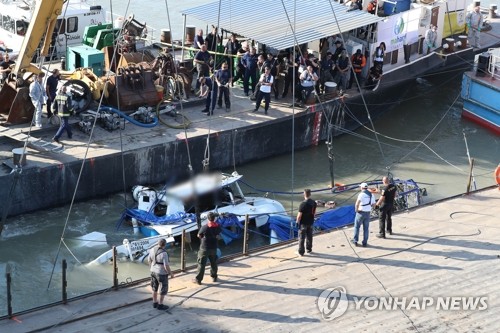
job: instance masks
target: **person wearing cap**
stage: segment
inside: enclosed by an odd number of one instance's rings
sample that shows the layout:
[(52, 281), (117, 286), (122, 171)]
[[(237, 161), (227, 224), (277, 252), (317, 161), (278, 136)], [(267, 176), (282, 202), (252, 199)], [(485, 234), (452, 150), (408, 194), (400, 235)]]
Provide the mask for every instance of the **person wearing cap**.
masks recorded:
[[(317, 205), (315, 201), (311, 199), (311, 189), (304, 189), (304, 201), (300, 204), (298, 213), (296, 218), (296, 222), (299, 228), (299, 241), (298, 254), (302, 257), (307, 249), (307, 253), (312, 253), (313, 235), (313, 226)], [(305, 249), (304, 246), (304, 241), (305, 243)]]
[(437, 28), (435, 25), (431, 24), (429, 28), (425, 33), (425, 36), (423, 44), (423, 53), (424, 55), (428, 55), (436, 46), (437, 34)]
[(337, 72), (335, 80), (338, 88), (341, 92), (346, 90), (349, 84), (350, 79), (351, 65), (350, 60), (347, 53), (347, 50), (343, 49), (340, 56), (336, 62), (336, 66)]
[(385, 235), (386, 230), (392, 236), (392, 213), (394, 204), (394, 200), (397, 193), (397, 189), (395, 185), (391, 182), (390, 182), (388, 177), (383, 177), (382, 181), (383, 183), (383, 187), (381, 190), (381, 196), (376, 203), (376, 207), (379, 207), (380, 211), (379, 220), (379, 232), (376, 236), (379, 238), (385, 238), (386, 234)]
[(368, 191), (368, 187), (367, 183), (363, 183), (360, 185), (361, 191), (359, 194), (355, 203), (355, 212), (356, 212), (354, 224), (354, 236), (352, 242), (355, 246), (358, 246), (359, 236), (359, 231), (362, 224), (363, 226), (363, 238), (362, 243), (363, 247), (366, 247), (368, 243), (369, 232), (370, 214), (371, 210), (375, 205), (375, 199), (373, 194)]
[[(150, 266), (152, 295), (153, 301), (153, 307), (159, 310), (167, 310), (169, 307), (163, 304), (164, 299), (168, 291), (168, 275), (174, 279), (174, 275), (170, 268), (168, 255), (165, 249), (166, 245), (166, 240), (162, 238), (158, 240), (157, 246), (150, 249), (148, 257), (148, 261)], [(158, 301), (158, 292), (160, 289), (160, 296)], [(161, 283), (161, 290), (159, 287)]]
[(199, 229), (198, 238), (201, 238), (197, 261), (198, 264), (197, 269), (197, 274), (193, 282), (199, 285), (201, 285), (204, 276), (207, 258), (210, 262), (211, 267), (210, 272), (213, 282), (216, 282), (218, 277), (217, 275), (218, 271), (217, 258), (217, 242), (220, 238), (221, 229), (220, 225), (216, 221), (216, 214), (210, 211), (207, 215), (208, 222)]

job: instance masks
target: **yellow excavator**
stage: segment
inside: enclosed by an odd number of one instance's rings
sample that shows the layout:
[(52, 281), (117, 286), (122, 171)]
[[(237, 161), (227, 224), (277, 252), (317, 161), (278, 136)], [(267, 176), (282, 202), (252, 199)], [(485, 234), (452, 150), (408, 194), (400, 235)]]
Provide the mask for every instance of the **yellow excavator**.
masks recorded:
[[(66, 0), (44, 0), (37, 2), (14, 68), (0, 90), (0, 123), (6, 125), (26, 123), (32, 121), (34, 110), (29, 94), (29, 86), (36, 74), (40, 73), (41, 69), (31, 62), (40, 47), (40, 58), (43, 59), (48, 56), (53, 33), (57, 22), (58, 17), (61, 13)], [(70, 86), (76, 112), (85, 110), (89, 106), (93, 99), (98, 99), (102, 92), (108, 97), (108, 103), (121, 109), (130, 110), (141, 105), (156, 105), (159, 101), (155, 87), (151, 78), (151, 71), (148, 67), (144, 70), (129, 62), (140, 62), (144, 55), (138, 55), (135, 61), (133, 51), (125, 57), (122, 53), (118, 68), (113, 68), (117, 75), (110, 77), (107, 89), (104, 80), (99, 78), (89, 69), (78, 69), (73, 72), (62, 72), (62, 78), (68, 81), (63, 85)], [(113, 47), (104, 50), (107, 60), (111, 60)], [(129, 25), (127, 30), (124, 24), (123, 31), (134, 32), (133, 25)], [(120, 90), (116, 88), (119, 82), (123, 82), (123, 86)], [(106, 61), (106, 67), (113, 69), (109, 61)], [(133, 16), (129, 23), (134, 23)], [(140, 29), (146, 27), (141, 25)]]
[(28, 122), (32, 120), (34, 109), (29, 96), (29, 85), (32, 81), (33, 75), (40, 73), (40, 69), (31, 63), (36, 51), (41, 43), (41, 56), (47, 56), (51, 40), (51, 37), (54, 30), (57, 18), (61, 13), (65, 0), (45, 0), (36, 2), (36, 7), (23, 42), (14, 68), (0, 90), (0, 115), (2, 123), (11, 124), (15, 124)]

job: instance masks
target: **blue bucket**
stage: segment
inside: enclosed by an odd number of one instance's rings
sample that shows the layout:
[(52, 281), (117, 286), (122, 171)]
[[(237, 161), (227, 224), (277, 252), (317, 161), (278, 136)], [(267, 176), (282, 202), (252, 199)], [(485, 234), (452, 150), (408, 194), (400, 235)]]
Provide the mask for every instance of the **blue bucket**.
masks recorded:
[(395, 14), (409, 10), (411, 5), (411, 0), (395, 0), (396, 4), (391, 3), (387, 2), (384, 2), (383, 8), (385, 15), (389, 16), (390, 15)]

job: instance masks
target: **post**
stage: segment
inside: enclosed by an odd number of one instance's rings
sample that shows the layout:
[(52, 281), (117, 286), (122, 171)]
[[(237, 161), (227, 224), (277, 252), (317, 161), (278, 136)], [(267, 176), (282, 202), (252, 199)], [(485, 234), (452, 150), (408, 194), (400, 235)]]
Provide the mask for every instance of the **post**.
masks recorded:
[(186, 30), (186, 22), (187, 16), (185, 15), (183, 15), (183, 32), (182, 41), (181, 58), (181, 62), (185, 61), (184, 60), (185, 48)]
[(10, 273), (6, 273), (7, 300), (8, 317), (11, 318), (13, 317), (12, 304), (11, 283), (11, 275)]
[(67, 274), (66, 276), (67, 268), (67, 263), (65, 259), (63, 259), (62, 262), (62, 300), (63, 304), (67, 304)]
[(113, 249), (112, 263), (113, 261), (113, 288), (116, 290), (118, 290), (118, 280), (117, 275), (118, 271), (117, 264), (117, 255), (116, 246), (113, 246), (112, 251)]
[(248, 255), (248, 232), (249, 216), (250, 215), (246, 214), (245, 219), (243, 241), (243, 255)]
[(186, 237), (186, 233), (185, 228), (182, 232), (181, 247), (181, 271), (184, 272), (186, 271), (186, 261), (185, 252), (186, 248), (185, 245)]
[(470, 165), (469, 180), (468, 178), (467, 190), (466, 192), (468, 195), (471, 189), (471, 185), (473, 177), (473, 170), (474, 162), (474, 158), (471, 158)]

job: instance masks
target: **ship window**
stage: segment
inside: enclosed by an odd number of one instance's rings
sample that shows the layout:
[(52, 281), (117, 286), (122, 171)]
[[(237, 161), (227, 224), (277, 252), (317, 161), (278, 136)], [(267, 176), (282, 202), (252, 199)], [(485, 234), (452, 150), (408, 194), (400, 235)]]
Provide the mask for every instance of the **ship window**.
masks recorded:
[(65, 20), (61, 19), (58, 19), (56, 23), (56, 25), (54, 31), (58, 34), (65, 34), (65, 29), (66, 23), (65, 25)]
[(28, 27), (28, 22), (22, 21), (23, 20), (20, 20), (16, 21), (16, 31), (17, 35), (22, 36), (26, 35)]
[(14, 33), (15, 23), (15, 21), (9, 16), (3, 16), (2, 19), (2, 25), (3, 29), (9, 32)]
[(78, 29), (78, 18), (76, 17), (72, 17), (67, 19), (67, 33), (73, 33), (77, 31)]

